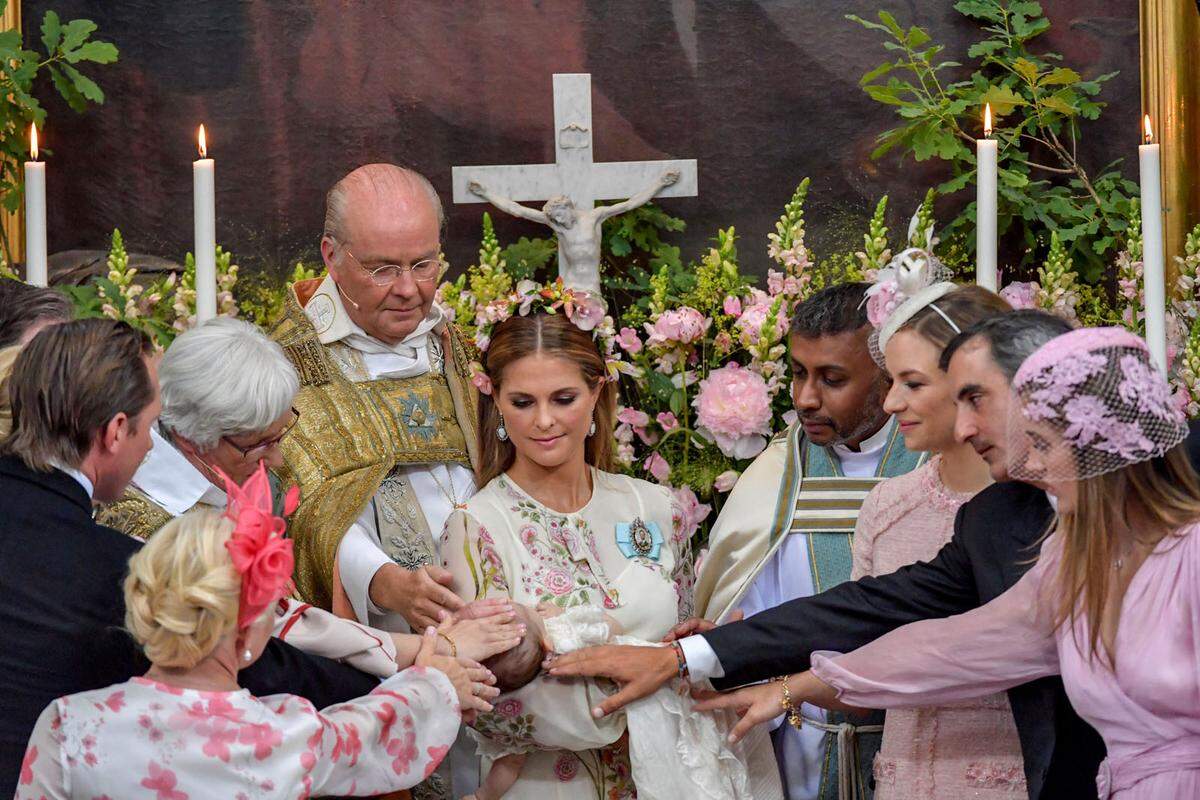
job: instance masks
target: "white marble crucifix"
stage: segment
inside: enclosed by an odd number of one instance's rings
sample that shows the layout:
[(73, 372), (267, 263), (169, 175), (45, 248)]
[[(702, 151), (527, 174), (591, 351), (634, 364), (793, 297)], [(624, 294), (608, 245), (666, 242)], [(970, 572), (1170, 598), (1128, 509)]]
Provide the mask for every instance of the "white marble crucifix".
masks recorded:
[[(555, 230), (559, 245), (559, 274), (568, 286), (596, 292), (600, 290), (599, 270), (601, 227), (603, 220), (640, 206), (656, 196), (695, 196), (697, 192), (697, 163), (694, 159), (595, 163), (593, 159), (590, 74), (554, 74), (553, 79), (555, 130), (555, 164), (484, 166), (457, 166), (452, 169), (453, 199), (455, 203), (488, 202), (509, 213), (544, 224)], [(548, 201), (542, 209), (521, 205), (519, 201)], [(625, 202), (595, 208), (596, 200), (621, 200)]]

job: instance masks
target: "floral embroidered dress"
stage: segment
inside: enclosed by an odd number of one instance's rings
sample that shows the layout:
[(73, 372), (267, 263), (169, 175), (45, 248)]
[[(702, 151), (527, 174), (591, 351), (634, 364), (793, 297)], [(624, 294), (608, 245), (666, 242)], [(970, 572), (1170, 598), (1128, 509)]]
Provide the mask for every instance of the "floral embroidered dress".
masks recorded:
[[(593, 495), (587, 504), (576, 513), (562, 514), (544, 506), (503, 475), (494, 479), (449, 518), (441, 551), (454, 580), (453, 589), (466, 600), (503, 596), (533, 607), (544, 600), (566, 608), (586, 605), (603, 606), (628, 635), (657, 642), (677, 622), (680, 599), (674, 575), (684, 543), (680, 517), (666, 488), (632, 478), (593, 470)], [(554, 679), (543, 673), (527, 686), (499, 698), (492, 713), (480, 716), (474, 728), (490, 741), (484, 748), (490, 758), (514, 752), (531, 752), (517, 783), (506, 795), (506, 800), (615, 800), (637, 796), (631, 779), (623, 715), (594, 720), (589, 710), (606, 694), (594, 680)]]
[(141, 677), (106, 688), (62, 697), (45, 708), (34, 729), (18, 780), (16, 800), (86, 798), (174, 800), (278, 798), (307, 798), (311, 795), (370, 796), (413, 786), (432, 773), (456, 738), (460, 718), (456, 696), (450, 681), (439, 671), (411, 667), (387, 679), (369, 695), (318, 712), (309, 701), (291, 694), (254, 698), (248, 691), (212, 692), (176, 688)]
[[(1026, 793), (1020, 744), (1007, 697), (1000, 692), (969, 701), (932, 707), (888, 710), (880, 750), (874, 761), (875, 800), (917, 800), (921, 798), (1012, 798)], [(972, 494), (951, 492), (940, 479), (940, 455), (912, 472), (882, 482), (866, 497), (858, 519), (853, 546), (853, 579), (888, 574), (904, 566), (933, 558), (952, 537), (955, 515)]]

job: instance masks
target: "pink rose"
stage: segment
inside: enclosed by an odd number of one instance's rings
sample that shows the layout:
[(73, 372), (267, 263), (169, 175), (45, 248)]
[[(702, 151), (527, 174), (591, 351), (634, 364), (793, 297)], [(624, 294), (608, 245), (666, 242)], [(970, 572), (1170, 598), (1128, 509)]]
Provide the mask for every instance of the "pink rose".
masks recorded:
[(578, 771), (578, 759), (573, 753), (564, 753), (558, 757), (554, 765), (554, 771), (558, 780), (562, 782), (570, 782), (576, 775)]
[(677, 527), (679, 538), (686, 541), (690, 539), (699, 528), (701, 524), (709, 515), (712, 509), (710, 505), (700, 503), (692, 489), (686, 486), (672, 489), (674, 511), (679, 517)]
[(711, 324), (711, 320), (695, 309), (685, 306), (680, 308), (665, 311), (652, 323), (646, 323), (645, 327), (649, 335), (647, 345), (690, 344), (702, 338)]
[(742, 306), (739, 297), (727, 296), (723, 303), (723, 309), (726, 314), (733, 317), (739, 317), (742, 312)]
[(867, 310), (869, 322), (876, 328), (880, 327), (891, 313), (900, 305), (901, 301), (898, 291), (898, 287), (894, 279), (875, 284), (878, 290), (868, 295)]
[(734, 363), (711, 372), (707, 379), (700, 381), (700, 390), (693, 403), (697, 411), (697, 421), (701, 431), (712, 438), (726, 457), (742, 459), (755, 457), (767, 445), (766, 435), (770, 434), (772, 417), (770, 395), (766, 381), (757, 373)]
[(1037, 308), (1037, 299), (1040, 288), (1038, 282), (1011, 282), (999, 291), (999, 296), (1006, 300), (1015, 309), (1032, 309)]
[(618, 345), (628, 353), (634, 355), (643, 350), (643, 345), (635, 330), (628, 327), (623, 327), (615, 338)]
[(668, 432), (677, 428), (679, 424), (675, 415), (670, 412), (661, 412), (656, 416), (656, 420), (663, 429), (663, 430)]
[(572, 587), (572, 579), (564, 570), (556, 569), (549, 572), (544, 579), (543, 583), (546, 589), (556, 596), (560, 596), (569, 592)]
[(653, 451), (645, 461), (645, 468), (659, 483), (665, 483), (668, 479), (670, 475), (671, 469), (669, 464), (661, 454)]
[(592, 294), (585, 292), (579, 292), (574, 295), (573, 302), (568, 305), (568, 319), (583, 331), (592, 331), (605, 317), (606, 308), (603, 300)]
[(509, 718), (514, 718), (520, 715), (523, 710), (523, 705), (520, 700), (513, 698), (506, 698), (496, 703), (494, 709), (499, 715)]
[(713, 487), (716, 491), (723, 493), (730, 491), (736, 483), (740, 474), (737, 470), (728, 470), (718, 475), (714, 480)]

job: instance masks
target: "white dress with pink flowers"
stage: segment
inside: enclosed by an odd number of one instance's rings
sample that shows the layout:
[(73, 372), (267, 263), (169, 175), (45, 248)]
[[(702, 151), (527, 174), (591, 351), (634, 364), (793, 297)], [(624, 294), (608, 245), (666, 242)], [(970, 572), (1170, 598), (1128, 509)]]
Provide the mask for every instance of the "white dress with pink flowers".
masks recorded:
[[(602, 606), (630, 636), (657, 642), (675, 624), (691, 585), (683, 579), (689, 515), (676, 506), (669, 489), (640, 480), (593, 470), (593, 493), (588, 503), (576, 513), (564, 514), (545, 507), (503, 474), (490, 482), (449, 518), (440, 551), (454, 578), (453, 590), (467, 600), (504, 596), (531, 607), (546, 601), (563, 607)], [(485, 753), (490, 759), (506, 753), (530, 753), (517, 782), (505, 796), (506, 800), (618, 800), (636, 797), (623, 714), (595, 721), (589, 712), (613, 687), (582, 679), (557, 679), (543, 673), (527, 686), (498, 698), (493, 713), (480, 715), (473, 727), (490, 741)]]
[(47, 707), (35, 726), (18, 780), (16, 800), (83, 798), (173, 800), (277, 798), (307, 798), (313, 795), (370, 796), (414, 786), (436, 768), (456, 738), (460, 717), (455, 693), (449, 680), (435, 669), (409, 668), (389, 678), (367, 696), (319, 711), (308, 701), (292, 694), (254, 698), (248, 691), (212, 692), (176, 688), (144, 678), (60, 698)]

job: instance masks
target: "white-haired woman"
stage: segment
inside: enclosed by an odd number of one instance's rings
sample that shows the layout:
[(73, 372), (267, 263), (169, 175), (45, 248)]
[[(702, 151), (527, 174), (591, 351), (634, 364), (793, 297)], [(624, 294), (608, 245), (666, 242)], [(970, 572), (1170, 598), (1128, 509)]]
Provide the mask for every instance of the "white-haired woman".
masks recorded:
[[(280, 346), (251, 323), (220, 316), (180, 335), (165, 352), (158, 369), (162, 406), (157, 429), (151, 431), (152, 448), (122, 499), (100, 510), (97, 521), (143, 540), (174, 518), (194, 508), (224, 509), (227, 500), (223, 475), (238, 483), (244, 482), (262, 465), (273, 469), (283, 464), (278, 444), (299, 417), (291, 405), (300, 385), (296, 372)], [(293, 601), (284, 601), (276, 611), (275, 635), (307, 652), (341, 660), (373, 674), (391, 674), (394, 660), (409, 664), (416, 653), (419, 636), (391, 635), (348, 621), (336, 620), (327, 613)], [(513, 645), (519, 635), (511, 608), (499, 604), (477, 605), (461, 616), (481, 618), (447, 621), (439, 630), (439, 649), (480, 660)], [(282, 493), (272, 476), (273, 508), (282, 508)]]
[(230, 510), (196, 509), (170, 522), (132, 557), (125, 585), (126, 626), (153, 665), (147, 674), (118, 685), (60, 698), (47, 707), (34, 728), (18, 780), (17, 798), (92, 798), (305, 797), (312, 795), (374, 795), (414, 786), (433, 771), (455, 739), (462, 713), (491, 708), (486, 701), (496, 690), (481, 683), (487, 676), (481, 665), (434, 655), (436, 635), (427, 630), (415, 666), (395, 674), (369, 695), (318, 712), (307, 700), (289, 694), (258, 698), (238, 686), (238, 671), (258, 659), (270, 634), (273, 606), (289, 586), (293, 564), (292, 543), (283, 536), (284, 521), (272, 514), (265, 472), (259, 471), (243, 489), (230, 485)]
[(218, 471), (238, 482), (246, 480), (263, 461), (269, 469), (282, 465), (278, 444), (298, 418), (291, 405), (300, 385), (297, 374), (281, 348), (254, 325), (240, 320), (220, 316), (182, 334), (172, 343), (161, 360), (158, 371), (162, 408), (157, 429), (152, 431), (152, 448), (123, 499), (101, 510), (99, 521), (143, 540), (172, 518), (199, 505), (221, 508), (226, 501)]

